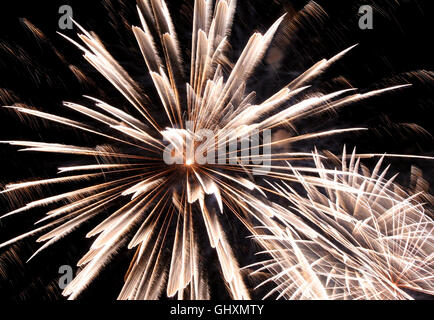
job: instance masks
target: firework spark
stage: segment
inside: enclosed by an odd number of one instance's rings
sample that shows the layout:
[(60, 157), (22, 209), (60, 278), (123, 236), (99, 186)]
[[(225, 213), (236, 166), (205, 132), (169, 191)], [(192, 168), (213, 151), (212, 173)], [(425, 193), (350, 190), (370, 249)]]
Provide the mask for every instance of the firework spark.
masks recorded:
[[(79, 26), (81, 43), (68, 39), (84, 52), (84, 58), (104, 76), (129, 102), (132, 110), (128, 113), (97, 98), (89, 97), (92, 107), (69, 102), (64, 106), (89, 118), (89, 122), (82, 122), (21, 106), (8, 106), (18, 113), (62, 124), (106, 139), (107, 145), (94, 147), (27, 141), (2, 141), (11, 145), (23, 147), (22, 151), (33, 151), (93, 157), (97, 162), (59, 168), (60, 177), (9, 184), (2, 193), (29, 192), (44, 186), (80, 182), (88, 186), (34, 201), (7, 213), (4, 217), (53, 204), (58, 206), (37, 222), (45, 224), (0, 245), (3, 247), (27, 237), (42, 233), (38, 240), (45, 243), (35, 254), (50, 246), (95, 217), (105, 217), (86, 237), (96, 237), (90, 249), (77, 264), (83, 268), (62, 293), (72, 299), (77, 298), (119, 249), (126, 247), (136, 250), (119, 299), (157, 299), (166, 287), (167, 296), (192, 299), (209, 299), (208, 281), (201, 267), (203, 261), (198, 242), (198, 226), (205, 225), (210, 245), (216, 250), (224, 280), (232, 297), (236, 299), (248, 299), (250, 295), (220, 219), (231, 212), (254, 234), (256, 225), (268, 220), (275, 209), (259, 199), (265, 199), (264, 188), (254, 182), (253, 174), (265, 168), (252, 162), (251, 155), (242, 160), (237, 153), (226, 153), (229, 163), (200, 164), (190, 157), (186, 141), (200, 137), (203, 129), (211, 130), (216, 138), (206, 142), (205, 150), (218, 150), (222, 143), (240, 140), (253, 132), (261, 132), (289, 124), (298, 119), (341, 107), (401, 86), (359, 94), (352, 88), (326, 94), (319, 93), (291, 104), (291, 99), (303, 93), (311, 81), (348, 52), (350, 48), (329, 59), (322, 60), (265, 101), (255, 104), (255, 92), (246, 92), (246, 82), (260, 62), (284, 18), (278, 19), (264, 34), (256, 33), (252, 35), (236, 63), (231, 65), (225, 53), (236, 7), (236, 0), (218, 0), (214, 6), (211, 0), (195, 0), (190, 70), (185, 70), (180, 45), (167, 6), (163, 0), (139, 0), (137, 9), (142, 26), (132, 28), (158, 94), (167, 121), (157, 121), (153, 116), (153, 108), (139, 86), (110, 54), (96, 35)], [(305, 134), (270, 142), (256, 148), (311, 139), (364, 128), (350, 128)], [(270, 170), (281, 171), (277, 163), (305, 158), (307, 154), (293, 153), (271, 153)], [(163, 160), (168, 144), (183, 156), (183, 162), (169, 165)], [(269, 177), (294, 179), (294, 174), (274, 173)], [(252, 206), (263, 208), (263, 212), (251, 211)], [(107, 217), (103, 214), (110, 208), (112, 213)]]

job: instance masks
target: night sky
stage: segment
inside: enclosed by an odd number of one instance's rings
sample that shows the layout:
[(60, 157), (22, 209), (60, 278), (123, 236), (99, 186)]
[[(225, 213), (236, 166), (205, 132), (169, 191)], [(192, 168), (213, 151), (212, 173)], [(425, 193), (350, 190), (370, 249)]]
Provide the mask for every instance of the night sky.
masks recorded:
[[(433, 27), (432, 10), (428, 10), (430, 0), (387, 0), (383, 1), (335, 0), (316, 0), (327, 14), (319, 19), (302, 17), (298, 14), (309, 1), (295, 0), (239, 0), (231, 39), (231, 60), (235, 61), (253, 31), (264, 31), (285, 12), (293, 28), (280, 28), (271, 49), (248, 83), (248, 88), (257, 91), (258, 101), (264, 100), (322, 58), (328, 58), (355, 44), (360, 44), (312, 84), (312, 89), (327, 92), (350, 85), (363, 91), (412, 82), (412, 87), (385, 94), (353, 105), (338, 112), (305, 119), (296, 124), (299, 133), (326, 129), (350, 127), (368, 127), (366, 132), (340, 135), (292, 146), (295, 151), (310, 151), (316, 146), (339, 154), (345, 144), (350, 152), (356, 146), (359, 153), (398, 153), (434, 156), (432, 111), (433, 103), (433, 60), (432, 37)], [(94, 69), (82, 57), (81, 52), (56, 33), (61, 32), (75, 39), (77, 30), (60, 30), (58, 25), (60, 5), (70, 5), (73, 9), (74, 19), (88, 30), (94, 31), (102, 40), (107, 48), (152, 99), (157, 97), (132, 31), (126, 25), (139, 25), (134, 1), (86, 0), (58, 0), (42, 1), (18, 0), (0, 2), (0, 105), (25, 104), (44, 111), (66, 116), (74, 114), (62, 107), (62, 101), (85, 102), (83, 95), (98, 97), (116, 106), (129, 106), (126, 100)], [(0, 251), (0, 299), (10, 301), (63, 299), (57, 284), (61, 265), (74, 265), (87, 250), (92, 240), (83, 238), (95, 221), (68, 236), (27, 264), (25, 262), (39, 246), (32, 237)], [(0, 110), (0, 140), (32, 140), (87, 145), (96, 145), (105, 141), (59, 126), (22, 119), (9, 110)], [(56, 174), (58, 166), (75, 163), (73, 157), (31, 153), (18, 153), (16, 148), (0, 144), (0, 185), (33, 177), (50, 177)], [(121, 252), (80, 298), (100, 300), (114, 299), (118, 295), (133, 252), (126, 250)], [(182, 47), (184, 60), (189, 61), (193, 1), (167, 0)], [(0, 243), (31, 229), (35, 221), (45, 213), (45, 208), (0, 220)], [(400, 172), (398, 182), (406, 185), (412, 164), (422, 169), (426, 180), (433, 181), (432, 162), (424, 160), (388, 159), (392, 166), (391, 173)], [(222, 284), (213, 285), (213, 279), (219, 278), (215, 254), (210, 251), (206, 267), (210, 276), (213, 298), (228, 299), (227, 292)], [(374, 30), (361, 30), (358, 25), (359, 18), (358, 9), (363, 3), (374, 7)], [(247, 239), (235, 245), (242, 264), (250, 264), (253, 254), (260, 249)], [(0, 216), (13, 208), (13, 199), (0, 198)], [(227, 221), (228, 234), (249, 235), (242, 227)], [(38, 39), (28, 28), (30, 23), (45, 35)], [(162, 111), (155, 108), (153, 115), (158, 119)], [(368, 166), (374, 164), (377, 159), (365, 161)]]

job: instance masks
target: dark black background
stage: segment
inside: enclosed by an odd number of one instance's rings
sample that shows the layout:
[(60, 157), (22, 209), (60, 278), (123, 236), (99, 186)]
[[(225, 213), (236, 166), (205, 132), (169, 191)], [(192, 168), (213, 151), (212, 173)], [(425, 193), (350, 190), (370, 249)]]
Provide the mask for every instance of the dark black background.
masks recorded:
[[(329, 15), (321, 21), (304, 21), (289, 35), (280, 30), (273, 45), (284, 55), (279, 67), (264, 61), (248, 85), (258, 93), (258, 100), (262, 100), (276, 91), (320, 59), (327, 58), (354, 44), (360, 43), (356, 48), (313, 84), (315, 89), (326, 90), (338, 87), (342, 78), (363, 91), (404, 83), (412, 83), (413, 87), (386, 94), (341, 110), (338, 114), (328, 114), (316, 119), (307, 119), (297, 125), (300, 132), (315, 130), (359, 126), (371, 128), (368, 132), (324, 139), (295, 147), (309, 152), (315, 145), (339, 153), (345, 143), (350, 150), (356, 145), (358, 152), (401, 153), (434, 156), (433, 142), (430, 136), (433, 132), (432, 116), (433, 82), (409, 72), (420, 70), (432, 70), (432, 12), (429, 8), (430, 0), (363, 1), (353, 0), (317, 0)], [(0, 1), (0, 91), (0, 105), (24, 103), (42, 110), (62, 115), (71, 115), (61, 107), (63, 101), (83, 102), (83, 94), (102, 98), (115, 105), (127, 105), (126, 101), (81, 57), (81, 52), (58, 34), (59, 6), (66, 4), (73, 6), (75, 20), (87, 29), (95, 31), (113, 54), (153, 100), (155, 95), (142, 58), (130, 30), (124, 25), (139, 25), (133, 1), (61, 0), (29, 1)], [(6, 249), (0, 249), (0, 300), (51, 300), (62, 299), (57, 285), (58, 267), (64, 264), (74, 265), (91, 243), (82, 239), (89, 228), (84, 227), (28, 264), (26, 260), (38, 246), (32, 238)], [(230, 41), (233, 49), (232, 61), (237, 57), (253, 31), (264, 31), (282, 14), (286, 12), (293, 17), (308, 1), (297, 0), (239, 1), (233, 31)], [(68, 143), (82, 145), (97, 145), (99, 140), (59, 126), (41, 126), (29, 121), (24, 121), (8, 110), (0, 110), (0, 140), (17, 139)], [(51, 156), (16, 152), (16, 148), (0, 144), (0, 184), (32, 177), (47, 177), (55, 174), (57, 165), (75, 163), (70, 157)], [(122, 286), (122, 278), (131, 257), (131, 252), (121, 252), (107, 269), (83, 295), (84, 299), (114, 299)], [(189, 56), (192, 1), (167, 1), (186, 57)], [(42, 212), (30, 212), (0, 221), (0, 243), (29, 229)], [(393, 172), (400, 172), (400, 182), (406, 183), (410, 167), (414, 164), (423, 169), (428, 181), (432, 181), (432, 162), (421, 160), (391, 159)], [(358, 26), (358, 9), (363, 3), (374, 6), (374, 30), (360, 30)], [(44, 33), (45, 38), (39, 41), (23, 24), (24, 17)], [(71, 71), (70, 66), (80, 69), (89, 78), (81, 83)], [(414, 123), (426, 130), (425, 134), (415, 133), (406, 127), (406, 123)], [(3, 199), (0, 209), (0, 214), (7, 212), (14, 204)], [(76, 29), (61, 32), (75, 39)], [(223, 290), (216, 290), (214, 298), (225, 298)], [(210, 270), (212, 277), (219, 272)], [(241, 254), (251, 254), (250, 249)], [(366, 163), (373, 165), (375, 159)]]

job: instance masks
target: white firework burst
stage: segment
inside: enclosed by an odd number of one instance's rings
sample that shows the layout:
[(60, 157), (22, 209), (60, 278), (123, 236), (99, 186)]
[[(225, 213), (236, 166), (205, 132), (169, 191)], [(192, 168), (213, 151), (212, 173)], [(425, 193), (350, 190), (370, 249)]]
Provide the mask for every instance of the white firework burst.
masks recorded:
[[(302, 186), (302, 193), (284, 182), (271, 184), (273, 191), (289, 202), (288, 206), (274, 205), (272, 210), (279, 223), (269, 224), (269, 233), (258, 236), (258, 241), (263, 244), (271, 258), (258, 264), (261, 268), (254, 272), (256, 273), (267, 269), (272, 275), (260, 285), (276, 283), (267, 296), (274, 295), (278, 298), (295, 299), (343, 299), (360, 300), (374, 299), (381, 300), (412, 299), (411, 292), (418, 292), (434, 296), (434, 242), (432, 214), (423, 202), (425, 191), (420, 188), (409, 194), (394, 182), (396, 176), (386, 179), (388, 168), (381, 171), (381, 159), (372, 173), (360, 164), (360, 159), (353, 152), (349, 164), (344, 154), (341, 169), (327, 169), (318, 153), (314, 154), (315, 168), (289, 168)], [(422, 182), (420, 172), (414, 175), (415, 180)]]

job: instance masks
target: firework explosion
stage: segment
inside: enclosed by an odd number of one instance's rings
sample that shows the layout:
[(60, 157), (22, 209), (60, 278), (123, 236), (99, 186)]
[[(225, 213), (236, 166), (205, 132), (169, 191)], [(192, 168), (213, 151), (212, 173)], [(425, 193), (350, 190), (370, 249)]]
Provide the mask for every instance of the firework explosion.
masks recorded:
[[(77, 263), (82, 269), (62, 293), (72, 299), (77, 298), (115, 254), (126, 247), (136, 250), (118, 299), (157, 299), (166, 291), (167, 296), (182, 299), (209, 299), (208, 277), (202, 267), (204, 257), (198, 238), (202, 227), (206, 229), (209, 246), (215, 249), (225, 284), (233, 299), (250, 299), (250, 294), (222, 222), (229, 214), (239, 220), (275, 260), (264, 264), (276, 276), (272, 276), (282, 297), (337, 298), (375, 298), (387, 296), (407, 297), (401, 287), (432, 293), (429, 266), (432, 247), (429, 218), (420, 214), (420, 206), (388, 192), (383, 179), (374, 173), (370, 179), (358, 175), (354, 163), (331, 179), (326, 170), (319, 167), (320, 179), (307, 178), (302, 170), (282, 168), (282, 160), (291, 163), (311, 157), (320, 165), (317, 155), (302, 153), (275, 153), (272, 147), (352, 131), (359, 131), (365, 128), (347, 128), (296, 135), (278, 140), (267, 139), (265, 133), (303, 118), (339, 108), (402, 86), (391, 87), (362, 94), (346, 89), (325, 94), (319, 93), (293, 101), (308, 89), (310, 83), (349, 51), (352, 47), (329, 59), (322, 60), (262, 103), (255, 100), (255, 92), (248, 92), (246, 83), (262, 59), (278, 29), (285, 20), (282, 16), (264, 34), (254, 33), (234, 65), (227, 58), (228, 42), (236, 6), (235, 0), (196, 1), (194, 6), (190, 70), (185, 68), (180, 46), (167, 6), (163, 0), (140, 0), (137, 7), (141, 26), (132, 28), (160, 100), (160, 107), (152, 106), (137, 84), (110, 54), (96, 35), (79, 26), (81, 42), (66, 38), (84, 52), (84, 58), (108, 80), (130, 103), (131, 112), (126, 112), (97, 98), (86, 97), (94, 104), (90, 107), (67, 101), (64, 106), (90, 119), (84, 122), (16, 105), (7, 107), (22, 115), (40, 118), (105, 138), (107, 144), (94, 147), (27, 141), (2, 141), (23, 150), (94, 157), (94, 162), (59, 168), (60, 177), (9, 184), (2, 193), (8, 196), (32, 192), (48, 185), (87, 183), (85, 187), (33, 201), (6, 214), (2, 218), (53, 204), (59, 205), (36, 223), (44, 225), (2, 244), (2, 248), (27, 237), (42, 233), (38, 240), (45, 243), (32, 257), (94, 218), (105, 217), (86, 236), (95, 239), (89, 250)], [(293, 218), (289, 210), (267, 201), (267, 193), (277, 193), (296, 206), (296, 211), (325, 230), (312, 230), (303, 222)], [(289, 187), (285, 192), (276, 181), (272, 190), (254, 181), (260, 173), (273, 180), (301, 182), (310, 196), (306, 200)], [(385, 210), (396, 207), (395, 202), (407, 204), (403, 215)], [(156, 121), (152, 112), (157, 108), (164, 110), (166, 121)], [(242, 144), (244, 138), (255, 134), (264, 136), (255, 143)], [(265, 226), (275, 237), (265, 237), (258, 226)], [(336, 241), (343, 241), (338, 246), (326, 236), (342, 234)], [(327, 198), (314, 187), (328, 187)], [(309, 249), (319, 257), (305, 257), (303, 252)], [(272, 150), (262, 155), (258, 165), (257, 150)], [(304, 294), (299, 294), (313, 278), (312, 287)], [(343, 213), (339, 210), (344, 204), (354, 206)], [(412, 258), (418, 269), (409, 273)], [(287, 226), (285, 233), (274, 233), (282, 228), (280, 222)], [(226, 149), (230, 144), (241, 145), (241, 149)], [(348, 239), (348, 230), (361, 232)], [(200, 161), (197, 156), (207, 153), (207, 161)], [(349, 172), (350, 181), (337, 179)], [(322, 277), (329, 272), (330, 277), (325, 285)], [(300, 237), (314, 234), (314, 239), (305, 240)], [(363, 249), (354, 245), (363, 239)], [(166, 159), (174, 155), (176, 159), (170, 163)], [(388, 218), (379, 218), (385, 211)], [(383, 252), (392, 248), (393, 254)], [(358, 274), (360, 265), (366, 267)], [(353, 250), (353, 255), (343, 253)]]
[[(327, 170), (319, 153), (314, 153), (315, 167), (296, 168), (289, 165), (288, 169), (292, 172), (302, 186), (302, 194), (284, 182), (270, 183), (273, 192), (288, 201), (288, 207), (273, 205), (271, 212), (279, 223), (268, 222), (268, 233), (257, 237), (272, 258), (257, 264), (263, 266), (254, 273), (267, 269), (272, 275), (260, 285), (273, 282), (277, 285), (267, 295), (278, 294), (278, 298), (295, 299), (375, 299), (380, 300), (413, 299), (409, 292), (420, 292), (430, 295), (434, 294), (433, 234), (434, 226), (431, 212), (426, 210), (423, 202), (426, 195), (423, 189), (416, 189), (410, 195), (394, 182), (395, 177), (386, 180), (387, 168), (381, 171), (381, 159), (372, 173), (360, 164), (360, 159), (353, 153), (348, 164), (344, 151), (341, 169)], [(420, 175), (416, 171), (412, 180), (422, 182)]]

